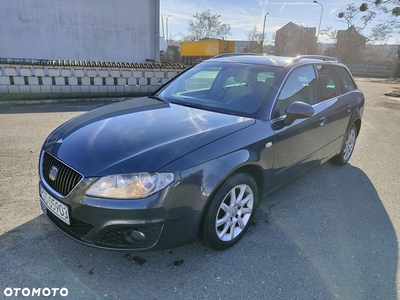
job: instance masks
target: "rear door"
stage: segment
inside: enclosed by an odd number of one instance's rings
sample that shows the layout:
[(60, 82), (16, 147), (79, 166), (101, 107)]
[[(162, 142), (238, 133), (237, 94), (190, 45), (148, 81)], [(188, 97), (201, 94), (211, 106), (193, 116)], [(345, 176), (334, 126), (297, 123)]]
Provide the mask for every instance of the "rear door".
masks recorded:
[(326, 116), (327, 120), (326, 125), (326, 146), (322, 158), (329, 157), (336, 153), (341, 148), (341, 144), (348, 127), (352, 111), (354, 110), (356, 105), (355, 86), (350, 76), (345, 68), (339, 66), (327, 65), (322, 65), (317, 65), (317, 67), (321, 97), (326, 106)]

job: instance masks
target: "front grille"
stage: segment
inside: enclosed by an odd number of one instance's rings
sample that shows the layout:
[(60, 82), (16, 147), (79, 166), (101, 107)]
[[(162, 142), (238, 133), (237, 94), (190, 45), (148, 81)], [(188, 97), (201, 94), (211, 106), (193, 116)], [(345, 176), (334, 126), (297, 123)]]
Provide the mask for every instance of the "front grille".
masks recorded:
[[(51, 188), (61, 195), (65, 196), (69, 194), (81, 180), (83, 176), (63, 163), (52, 156), (46, 152), (43, 153), (41, 164), (42, 177)], [(50, 179), (50, 172), (52, 167), (56, 167), (58, 170), (55, 180)]]
[[(154, 245), (157, 241), (159, 237), (162, 228), (162, 224), (153, 224), (155, 225), (137, 226), (112, 226), (108, 227), (95, 239), (94, 244), (101, 246), (109, 246), (119, 248), (148, 248)], [(137, 241), (130, 238), (129, 237), (130, 232), (134, 230), (139, 231), (145, 234), (145, 239), (141, 241)]]
[(93, 226), (84, 222), (81, 221), (74, 218), (71, 218), (70, 223), (70, 225), (67, 224), (60, 220), (48, 210), (47, 211), (47, 215), (50, 220), (60, 229), (69, 235), (75, 238), (79, 239), (84, 237), (92, 230)]

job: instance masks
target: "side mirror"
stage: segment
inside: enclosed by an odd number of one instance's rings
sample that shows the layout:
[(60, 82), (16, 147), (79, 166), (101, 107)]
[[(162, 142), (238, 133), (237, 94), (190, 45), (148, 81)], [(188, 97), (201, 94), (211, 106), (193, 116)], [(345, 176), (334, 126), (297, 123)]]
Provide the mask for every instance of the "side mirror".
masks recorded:
[(300, 119), (304, 119), (312, 116), (315, 112), (313, 108), (310, 104), (298, 101), (295, 101), (287, 107), (286, 112), (286, 118), (283, 120), (284, 124), (288, 126), (292, 124), (295, 120)]

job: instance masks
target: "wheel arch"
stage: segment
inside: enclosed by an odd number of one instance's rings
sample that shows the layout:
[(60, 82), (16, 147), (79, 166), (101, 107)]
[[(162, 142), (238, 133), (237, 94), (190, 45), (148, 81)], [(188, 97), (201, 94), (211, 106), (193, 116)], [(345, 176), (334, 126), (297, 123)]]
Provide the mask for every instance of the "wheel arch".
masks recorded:
[(261, 200), (263, 194), (264, 188), (264, 176), (262, 171), (260, 167), (255, 165), (246, 165), (240, 167), (230, 174), (227, 178), (235, 175), (240, 173), (244, 173), (250, 175), (255, 181), (257, 185), (258, 193), (258, 197), (257, 202), (259, 203)]
[(356, 125), (357, 129), (357, 136), (359, 135), (361, 127), (361, 120), (362, 119), (358, 118), (352, 123)]
[(258, 195), (257, 200), (257, 207), (260, 203), (263, 195), (265, 182), (263, 172), (260, 166), (253, 164), (243, 165), (238, 167), (227, 174), (215, 187), (212, 192), (209, 196), (203, 210), (202, 211), (200, 219), (200, 223), (198, 227), (198, 231), (197, 236), (201, 235), (201, 230), (202, 226), (200, 225), (204, 222), (205, 215), (216, 192), (219, 188), (221, 186), (230, 178), (238, 174), (246, 174), (252, 177), (256, 183)]

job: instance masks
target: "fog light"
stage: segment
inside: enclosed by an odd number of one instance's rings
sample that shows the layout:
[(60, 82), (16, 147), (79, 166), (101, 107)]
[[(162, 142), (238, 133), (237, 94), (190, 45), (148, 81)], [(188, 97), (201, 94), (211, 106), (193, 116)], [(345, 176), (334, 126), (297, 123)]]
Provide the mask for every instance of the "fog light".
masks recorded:
[(130, 232), (130, 237), (134, 240), (139, 241), (143, 241), (146, 237), (144, 233), (136, 230), (134, 230)]

